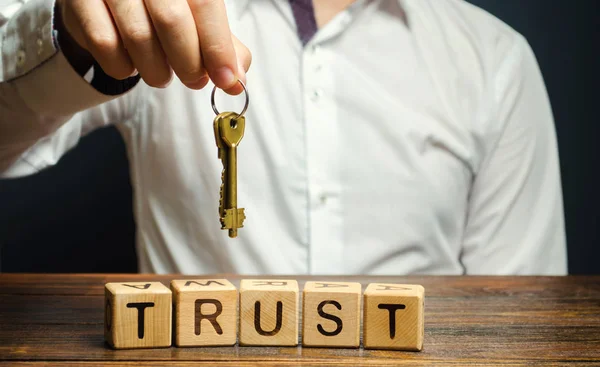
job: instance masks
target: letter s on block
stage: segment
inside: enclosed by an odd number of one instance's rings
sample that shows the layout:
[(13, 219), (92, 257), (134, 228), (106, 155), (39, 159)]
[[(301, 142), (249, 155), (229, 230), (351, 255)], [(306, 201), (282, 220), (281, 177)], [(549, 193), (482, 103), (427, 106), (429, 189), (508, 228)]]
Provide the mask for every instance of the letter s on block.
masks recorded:
[(342, 320), (338, 317), (327, 313), (323, 310), (324, 306), (330, 304), (334, 306), (341, 311), (342, 307), (340, 303), (336, 301), (331, 300), (327, 300), (322, 302), (318, 305), (317, 309), (319, 316), (324, 318), (335, 322), (337, 326), (335, 330), (330, 332), (324, 330), (321, 324), (317, 324), (317, 329), (322, 335), (327, 336), (335, 336), (340, 334), (343, 329), (343, 324)]

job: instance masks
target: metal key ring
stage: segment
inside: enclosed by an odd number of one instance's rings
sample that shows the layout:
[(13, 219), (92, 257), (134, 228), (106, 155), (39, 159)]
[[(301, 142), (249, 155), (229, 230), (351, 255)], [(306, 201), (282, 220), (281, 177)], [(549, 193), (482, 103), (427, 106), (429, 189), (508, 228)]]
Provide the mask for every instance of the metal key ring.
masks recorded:
[[(249, 106), (249, 94), (245, 85), (242, 81), (242, 80), (238, 79), (238, 81), (242, 86), (245, 93), (246, 97), (245, 105), (242, 111), (238, 114), (237, 118), (243, 117), (246, 112)], [(211, 100), (212, 108), (216, 115), (219, 115), (220, 113), (217, 108), (215, 102), (215, 95), (217, 88), (217, 86), (215, 86), (212, 91), (211, 96)]]

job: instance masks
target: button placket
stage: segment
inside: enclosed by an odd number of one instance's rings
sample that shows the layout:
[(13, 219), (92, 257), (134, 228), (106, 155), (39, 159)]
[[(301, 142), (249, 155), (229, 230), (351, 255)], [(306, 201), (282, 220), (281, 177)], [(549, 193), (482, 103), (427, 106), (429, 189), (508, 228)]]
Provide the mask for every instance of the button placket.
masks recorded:
[(333, 76), (325, 67), (332, 56), (323, 45), (310, 45), (305, 51), (303, 61), (303, 76), (305, 95), (305, 119), (307, 143), (307, 169), (309, 197), (309, 210), (308, 217), (309, 229), (310, 259), (309, 267), (311, 272), (321, 274), (342, 272), (343, 250), (341, 241), (339, 221), (338, 178), (337, 168), (338, 152), (336, 108), (331, 94), (334, 86)]

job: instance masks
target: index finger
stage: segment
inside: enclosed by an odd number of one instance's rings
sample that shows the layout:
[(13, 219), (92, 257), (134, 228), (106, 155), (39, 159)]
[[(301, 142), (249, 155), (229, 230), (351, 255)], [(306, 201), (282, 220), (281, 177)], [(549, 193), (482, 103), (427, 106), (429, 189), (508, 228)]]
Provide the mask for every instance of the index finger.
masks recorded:
[(238, 77), (238, 70), (236, 54), (232, 40), (232, 35), (229, 26), (225, 6), (223, 0), (187, 0), (192, 11), (197, 28), (204, 64), (211, 79), (216, 86), (222, 89), (228, 89), (232, 87), (237, 83)]

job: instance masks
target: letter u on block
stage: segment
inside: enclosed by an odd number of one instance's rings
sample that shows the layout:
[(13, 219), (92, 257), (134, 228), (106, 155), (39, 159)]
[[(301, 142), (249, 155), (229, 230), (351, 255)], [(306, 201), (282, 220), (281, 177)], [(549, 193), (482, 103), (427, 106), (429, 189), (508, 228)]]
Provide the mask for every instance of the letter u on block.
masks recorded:
[(237, 314), (238, 292), (235, 286), (226, 279), (197, 279), (195, 280), (172, 280), (171, 285), (175, 306), (175, 344), (180, 347), (187, 346), (230, 346), (235, 344), (237, 340)]
[(296, 346), (298, 342), (298, 299), (299, 291), (297, 282), (293, 280), (242, 280), (240, 288), (240, 344), (247, 346), (253, 345), (270, 346)]

